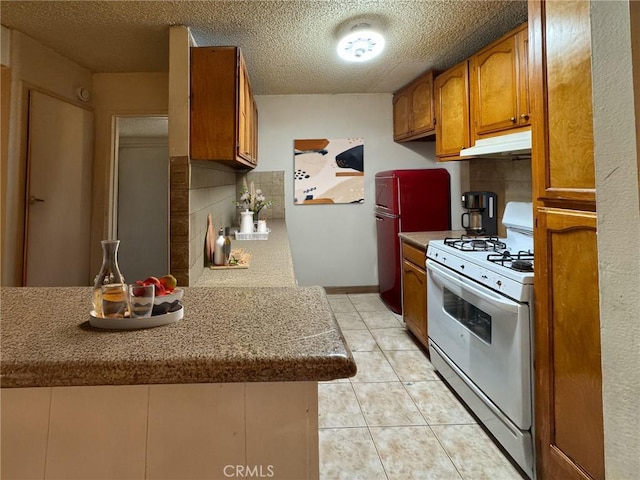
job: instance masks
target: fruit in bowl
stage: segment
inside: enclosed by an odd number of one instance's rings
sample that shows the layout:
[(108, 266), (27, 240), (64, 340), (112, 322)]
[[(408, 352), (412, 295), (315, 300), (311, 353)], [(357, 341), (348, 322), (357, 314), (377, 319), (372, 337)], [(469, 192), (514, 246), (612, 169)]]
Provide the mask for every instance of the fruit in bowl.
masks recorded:
[(184, 291), (180, 288), (175, 288), (172, 292), (159, 296), (154, 297), (154, 304), (153, 308), (152, 315), (160, 315), (165, 314), (169, 312), (175, 311), (179, 309), (181, 305), (181, 300), (183, 296)]
[(183, 289), (177, 287), (177, 282), (174, 276), (167, 274), (160, 278), (151, 276), (142, 281), (136, 281), (136, 284), (143, 285), (154, 285), (155, 289), (154, 305), (153, 307), (152, 316), (161, 315), (178, 310), (181, 306), (181, 301), (184, 292)]

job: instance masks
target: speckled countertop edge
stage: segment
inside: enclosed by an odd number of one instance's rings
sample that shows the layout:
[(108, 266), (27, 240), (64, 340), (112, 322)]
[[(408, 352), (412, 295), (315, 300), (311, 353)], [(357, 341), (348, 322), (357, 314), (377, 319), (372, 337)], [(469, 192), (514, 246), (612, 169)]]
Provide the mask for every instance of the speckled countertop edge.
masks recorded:
[(2, 309), (2, 350), (0, 383), (3, 388), (21, 387), (242, 382), (305, 381), (324, 381), (356, 375), (356, 365), (321, 287), (186, 288), (184, 298), (185, 318), (177, 323), (155, 328), (131, 331), (112, 331), (96, 329), (87, 323), (91, 301), (91, 287), (67, 287), (62, 288), (2, 288), (0, 292)]
[(431, 240), (440, 240), (449, 237), (457, 237), (466, 233), (464, 230), (451, 230), (447, 231), (437, 231), (415, 232), (400, 232), (398, 235), (401, 239), (407, 242), (425, 250)]

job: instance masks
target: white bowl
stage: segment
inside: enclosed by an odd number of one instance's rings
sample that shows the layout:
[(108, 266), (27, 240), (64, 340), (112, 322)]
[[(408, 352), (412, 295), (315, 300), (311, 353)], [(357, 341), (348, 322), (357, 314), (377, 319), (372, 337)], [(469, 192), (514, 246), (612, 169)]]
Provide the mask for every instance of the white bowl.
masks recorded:
[(154, 304), (153, 311), (152, 315), (161, 315), (166, 313), (175, 305), (179, 304), (183, 296), (184, 292), (183, 288), (175, 288), (173, 292), (163, 295), (154, 297)]

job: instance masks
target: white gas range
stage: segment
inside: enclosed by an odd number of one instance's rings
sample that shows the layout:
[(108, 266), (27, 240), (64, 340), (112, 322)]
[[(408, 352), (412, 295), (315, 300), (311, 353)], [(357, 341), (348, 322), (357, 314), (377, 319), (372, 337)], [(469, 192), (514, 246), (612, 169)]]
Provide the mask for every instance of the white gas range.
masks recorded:
[(534, 478), (533, 445), (531, 431), (533, 423), (532, 384), (533, 266), (533, 215), (531, 203), (511, 202), (506, 206), (502, 221), (507, 231), (507, 238), (465, 236), (430, 242), (427, 249), (427, 280), (429, 348), (432, 363), (440, 373), (529, 477)]

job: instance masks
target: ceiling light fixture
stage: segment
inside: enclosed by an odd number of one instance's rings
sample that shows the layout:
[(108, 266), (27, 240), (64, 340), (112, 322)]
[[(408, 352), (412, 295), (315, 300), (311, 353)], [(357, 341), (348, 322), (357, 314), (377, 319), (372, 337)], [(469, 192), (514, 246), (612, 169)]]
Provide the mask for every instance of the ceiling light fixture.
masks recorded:
[(385, 43), (383, 36), (379, 33), (372, 30), (369, 24), (361, 23), (352, 27), (351, 32), (340, 40), (337, 47), (337, 53), (343, 60), (354, 62), (365, 62), (375, 57), (383, 50)]

